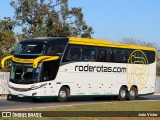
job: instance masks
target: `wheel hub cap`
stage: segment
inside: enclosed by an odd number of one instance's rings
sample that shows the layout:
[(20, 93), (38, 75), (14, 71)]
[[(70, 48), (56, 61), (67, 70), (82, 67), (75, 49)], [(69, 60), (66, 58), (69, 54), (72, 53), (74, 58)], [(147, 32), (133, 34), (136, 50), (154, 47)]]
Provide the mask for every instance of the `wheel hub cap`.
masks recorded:
[(123, 97), (124, 98), (126, 94), (124, 90), (122, 90), (121, 93), (121, 97)]
[(132, 89), (130, 92), (130, 96), (133, 97), (135, 96), (135, 93)]
[(64, 91), (60, 91), (60, 97), (61, 97), (65, 98), (66, 96), (66, 92)]

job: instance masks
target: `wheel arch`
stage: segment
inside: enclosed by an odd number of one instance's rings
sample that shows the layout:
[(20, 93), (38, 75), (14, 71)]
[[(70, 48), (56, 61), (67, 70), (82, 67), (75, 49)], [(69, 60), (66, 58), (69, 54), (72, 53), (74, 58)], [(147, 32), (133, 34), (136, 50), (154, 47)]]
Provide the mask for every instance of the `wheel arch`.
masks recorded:
[(126, 88), (127, 92), (129, 91), (128, 88), (128, 86), (126, 85), (121, 85), (121, 88), (120, 86), (119, 91), (122, 87)]

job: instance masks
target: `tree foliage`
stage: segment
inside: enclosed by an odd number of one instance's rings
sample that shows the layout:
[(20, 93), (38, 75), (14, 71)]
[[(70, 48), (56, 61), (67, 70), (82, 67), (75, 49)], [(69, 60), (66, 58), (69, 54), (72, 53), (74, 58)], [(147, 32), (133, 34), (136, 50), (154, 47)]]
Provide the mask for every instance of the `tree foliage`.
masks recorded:
[(157, 49), (158, 50), (159, 50), (159, 46), (157, 44), (148, 42), (135, 39), (131, 38), (129, 38), (125, 37), (121, 39), (120, 42), (120, 43), (125, 44), (136, 45), (149, 47), (153, 47)]
[(4, 20), (0, 20), (0, 59), (5, 56), (9, 54), (10, 54), (10, 53), (14, 48), (15, 43), (16, 41), (14, 37), (14, 34), (13, 29), (15, 24), (11, 19), (10, 17), (5, 17)]
[(77, 8), (75, 7), (69, 8), (68, 4), (68, 0), (15, 0), (10, 3), (11, 5), (15, 10), (15, 17), (18, 25), (23, 27), (22, 31), (26, 37), (39, 37), (43, 36), (50, 37), (64, 37), (68, 36), (85, 37), (91, 37), (91, 33), (92, 35), (93, 33), (92, 27), (89, 27), (86, 23), (83, 18), (84, 14), (83, 16), (82, 8)]

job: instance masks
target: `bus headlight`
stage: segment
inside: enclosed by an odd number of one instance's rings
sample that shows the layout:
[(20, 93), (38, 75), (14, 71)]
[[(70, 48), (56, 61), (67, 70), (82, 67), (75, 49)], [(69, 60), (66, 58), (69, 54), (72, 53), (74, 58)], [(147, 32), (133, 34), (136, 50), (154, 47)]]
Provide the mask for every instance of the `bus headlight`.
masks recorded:
[(31, 90), (33, 90), (37, 89), (41, 87), (41, 85), (37, 86), (33, 85), (31, 86)]
[(45, 84), (37, 85), (33, 85), (31, 86), (31, 90), (34, 90), (42, 87), (48, 84), (46, 82)]

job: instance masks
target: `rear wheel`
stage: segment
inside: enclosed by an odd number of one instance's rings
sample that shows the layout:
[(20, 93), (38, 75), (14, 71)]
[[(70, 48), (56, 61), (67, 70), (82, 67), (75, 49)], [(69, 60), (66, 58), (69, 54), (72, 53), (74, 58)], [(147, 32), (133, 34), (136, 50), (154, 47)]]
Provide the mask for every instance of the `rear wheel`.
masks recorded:
[(119, 91), (119, 94), (118, 99), (122, 101), (126, 100), (127, 98), (127, 88), (123, 86), (122, 86)]
[(129, 92), (128, 96), (129, 100), (135, 100), (137, 95), (137, 89), (134, 87), (132, 87)]
[(62, 87), (59, 91), (58, 98), (59, 103), (60, 102), (64, 102), (67, 101), (69, 94), (68, 89), (66, 87)]

